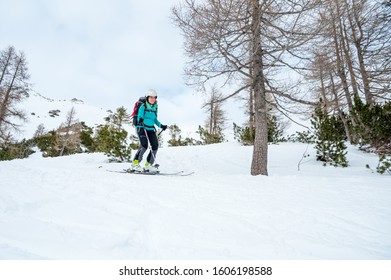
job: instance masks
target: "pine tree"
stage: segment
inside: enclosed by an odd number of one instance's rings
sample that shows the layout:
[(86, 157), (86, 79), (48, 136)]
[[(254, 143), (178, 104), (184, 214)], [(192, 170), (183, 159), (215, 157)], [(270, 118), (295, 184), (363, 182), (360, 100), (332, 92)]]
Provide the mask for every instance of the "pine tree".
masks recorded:
[(168, 127), (171, 138), (171, 139), (166, 142), (170, 145), (168, 146), (185, 146), (196, 145), (200, 145), (202, 144), (201, 142), (189, 137), (182, 139), (181, 132), (181, 130), (178, 125), (175, 124)]
[[(283, 136), (283, 129), (281, 124), (276, 116), (269, 113), (267, 117), (268, 129), (268, 143), (276, 143), (286, 141)], [(251, 126), (240, 127), (235, 123), (233, 124), (234, 134), (234, 138), (244, 145), (253, 145), (255, 138), (255, 129)]]
[(352, 113), (352, 117), (357, 125), (353, 127), (353, 132), (359, 140), (359, 144), (364, 145), (369, 145), (371, 149), (379, 153), (386, 153), (391, 154), (391, 102), (387, 102), (383, 104), (371, 104), (373, 105), (364, 104), (360, 99), (356, 98)]
[(347, 167), (348, 163), (346, 156), (347, 152), (346, 153), (345, 137), (346, 137), (343, 124), (339, 117), (333, 116), (329, 116), (319, 107), (317, 107), (311, 121), (315, 132), (316, 140), (317, 138), (315, 147), (317, 151), (317, 155), (316, 159), (320, 161), (324, 162), (324, 166), (328, 165)]
[(127, 142), (128, 132), (122, 127), (126, 123), (130, 123), (131, 116), (127, 113), (125, 107), (119, 107), (116, 112), (111, 114), (105, 118), (106, 124), (99, 127), (97, 133), (96, 139), (97, 147), (97, 151), (105, 153), (106, 155), (110, 157), (110, 161), (125, 162), (131, 162), (131, 147)]
[(94, 131), (93, 133), (93, 128), (90, 127), (85, 124), (85, 122), (82, 122), (80, 123), (81, 127), (80, 136), (81, 144), (86, 151), (89, 152), (95, 152), (96, 148), (96, 144), (93, 137)]
[(220, 128), (215, 130), (215, 133), (210, 133), (205, 129), (203, 127), (199, 126), (197, 133), (199, 134), (201, 139), (201, 143), (204, 145), (219, 143), (222, 143), (224, 140), (224, 136)]

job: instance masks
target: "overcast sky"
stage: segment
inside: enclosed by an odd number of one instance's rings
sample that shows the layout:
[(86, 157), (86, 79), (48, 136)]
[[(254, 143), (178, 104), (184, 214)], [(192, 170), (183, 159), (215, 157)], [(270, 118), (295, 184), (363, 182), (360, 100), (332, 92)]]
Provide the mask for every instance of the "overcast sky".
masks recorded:
[[(175, 106), (185, 107), (178, 117), (189, 119), (200, 124), (207, 117), (200, 108), (203, 98), (195, 95), (194, 89), (184, 86), (183, 71), (185, 59), (183, 52), (183, 38), (180, 32), (169, 19), (171, 7), (181, 0), (4, 0), (0, 0), (0, 49), (3, 50), (10, 45), (25, 53), (34, 90), (49, 98), (58, 99), (78, 98), (89, 104), (111, 109), (121, 106), (128, 107), (149, 88), (154, 88), (158, 93), (162, 105), (165, 101), (173, 112)], [(172, 115), (168, 123), (175, 123)], [(160, 112), (164, 112), (164, 108), (160, 108)]]

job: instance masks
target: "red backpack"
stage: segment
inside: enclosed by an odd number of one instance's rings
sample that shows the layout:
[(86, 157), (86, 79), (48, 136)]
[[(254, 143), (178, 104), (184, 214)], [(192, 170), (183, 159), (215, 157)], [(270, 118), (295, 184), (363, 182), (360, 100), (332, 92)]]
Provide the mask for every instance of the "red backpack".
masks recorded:
[(141, 96), (137, 102), (136, 102), (134, 106), (133, 113), (132, 112), (131, 116), (133, 119), (132, 121), (134, 126), (138, 125), (137, 124), (137, 119), (138, 111), (141, 105), (146, 103), (146, 98), (144, 95), (142, 98)]

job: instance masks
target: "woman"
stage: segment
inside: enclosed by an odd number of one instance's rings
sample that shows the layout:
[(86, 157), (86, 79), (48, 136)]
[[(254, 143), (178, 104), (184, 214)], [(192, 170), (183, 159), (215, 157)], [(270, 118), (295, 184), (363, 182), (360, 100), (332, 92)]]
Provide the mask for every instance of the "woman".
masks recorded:
[[(134, 171), (140, 172), (144, 171), (149, 172), (157, 172), (157, 166), (153, 165), (155, 161), (156, 155), (158, 148), (158, 138), (156, 134), (155, 125), (163, 130), (167, 130), (167, 125), (163, 125), (158, 121), (157, 116), (158, 109), (157, 98), (157, 94), (155, 90), (151, 89), (146, 92), (146, 102), (140, 106), (137, 116), (137, 123), (136, 128), (140, 143), (140, 146), (136, 154), (132, 163), (131, 170)], [(140, 167), (140, 163), (146, 150), (148, 149), (148, 142), (151, 146), (151, 150), (147, 157), (147, 161), (144, 168)]]

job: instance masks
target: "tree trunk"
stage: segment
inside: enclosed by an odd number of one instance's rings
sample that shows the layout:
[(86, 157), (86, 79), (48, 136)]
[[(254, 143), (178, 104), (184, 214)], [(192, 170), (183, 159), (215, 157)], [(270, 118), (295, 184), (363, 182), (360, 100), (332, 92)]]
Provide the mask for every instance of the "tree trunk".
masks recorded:
[(255, 125), (256, 129), (251, 170), (251, 175), (268, 175), (267, 168), (267, 159), (268, 147), (267, 136), (268, 132), (267, 123), (266, 96), (265, 77), (263, 71), (263, 50), (261, 44), (260, 22), (261, 14), (259, 0), (252, 0), (253, 7), (252, 14), (252, 32), (253, 36), (252, 41), (252, 63), (253, 79), (252, 86), (254, 93), (255, 115)]
[[(344, 94), (348, 105), (349, 111), (351, 111), (353, 107), (353, 104), (347, 80), (347, 78), (345, 70), (345, 66), (343, 58), (343, 54), (340, 48), (340, 36), (342, 36), (342, 34), (338, 34), (336, 18), (333, 14), (331, 14), (332, 24), (332, 28), (335, 52), (337, 64), (337, 74), (339, 77), (341, 81), (343, 89)], [(336, 16), (339, 16), (340, 11), (338, 9), (338, 15)], [(339, 109), (342, 110), (342, 108)]]
[(255, 121), (254, 104), (254, 98), (253, 87), (251, 87), (250, 90), (249, 111), (249, 133), (250, 139), (253, 139), (254, 137), (254, 129)]
[(348, 141), (350, 142), (348, 143), (352, 143), (352, 140), (351, 135), (349, 130), (349, 126), (347, 121), (345, 117), (344, 116), (343, 112), (339, 103), (338, 95), (334, 81), (333, 77), (330, 73), (330, 79), (332, 88), (331, 88), (333, 93), (336, 105), (337, 106), (335, 106), (339, 116), (344, 126), (345, 133)]
[[(345, 27), (343, 27), (343, 32), (341, 29), (341, 34), (344, 34), (341, 38), (341, 45), (344, 51), (346, 59), (346, 61), (349, 71), (353, 93), (354, 98), (359, 98), (358, 87), (357, 81), (356, 78), (354, 71), (353, 61), (351, 56), (352, 56), (348, 40), (348, 37), (347, 32)], [(349, 107), (349, 112), (353, 109)]]
[(209, 133), (211, 134), (213, 133), (213, 129), (214, 115), (214, 94), (211, 99), (210, 112), (209, 129)]
[[(368, 74), (364, 60), (363, 51), (361, 45), (364, 36), (362, 29), (362, 21), (361, 23), (358, 13), (360, 12), (355, 8), (357, 4), (353, 0), (353, 7), (350, 7), (350, 12), (349, 10), (348, 18), (355, 48), (356, 48), (356, 52), (359, 63), (360, 72), (363, 84), (364, 93), (366, 102), (366, 104), (370, 105), (374, 103), (373, 96), (370, 91), (370, 86)], [(345, 0), (345, 3), (347, 7), (349, 6), (348, 2)]]
[[(262, 81), (257, 81), (255, 85), (255, 134), (255, 138), (253, 152), (251, 171), (251, 175), (268, 175), (267, 167), (268, 145), (268, 139), (267, 135), (268, 133), (266, 108), (265, 89), (264, 84), (262, 84)], [(262, 80), (261, 78), (258, 79)]]

